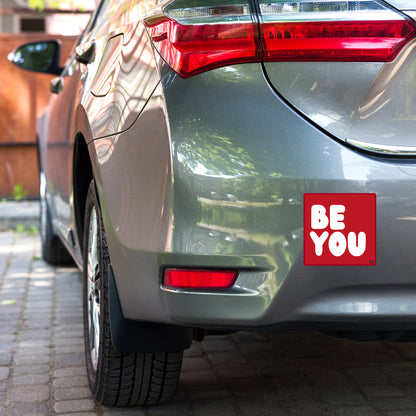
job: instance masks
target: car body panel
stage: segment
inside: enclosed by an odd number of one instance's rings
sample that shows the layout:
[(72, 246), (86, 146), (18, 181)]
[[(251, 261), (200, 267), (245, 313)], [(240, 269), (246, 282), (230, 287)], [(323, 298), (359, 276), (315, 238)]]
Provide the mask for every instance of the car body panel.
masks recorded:
[[(358, 321), (386, 329), (415, 326), (416, 306), (411, 295), (399, 296), (414, 291), (413, 251), (408, 243), (413, 234), (416, 187), (414, 180), (416, 166), (413, 161), (384, 159), (363, 154), (345, 146), (311, 125), (269, 87), (258, 63), (217, 69), (186, 80), (172, 73), (167, 74), (132, 127), (126, 132), (91, 143), (98, 158), (99, 186), (111, 258), (124, 315), (129, 318), (186, 325), (230, 328), (298, 325), (354, 328)], [(378, 261), (375, 267), (312, 267), (303, 265), (303, 193), (377, 193), (377, 235)], [(223, 293), (162, 289), (161, 274), (164, 267), (181, 267), (233, 267), (241, 271), (235, 286)], [(218, 102), (227, 103), (225, 112)], [(242, 80), (250, 80), (249, 88)], [(244, 103), (233, 107), (232, 102)]]
[(147, 41), (147, 36), (142, 23), (134, 22), (129, 25), (119, 29), (103, 42), (97, 41), (97, 49), (104, 49), (97, 54), (98, 67), (91, 71), (94, 75), (89, 77), (86, 81), (85, 88), (91, 91), (83, 97), (82, 103), (91, 121), (91, 128), (94, 139), (115, 134), (128, 129), (135, 120), (158, 83), (158, 77), (155, 60), (151, 49)]

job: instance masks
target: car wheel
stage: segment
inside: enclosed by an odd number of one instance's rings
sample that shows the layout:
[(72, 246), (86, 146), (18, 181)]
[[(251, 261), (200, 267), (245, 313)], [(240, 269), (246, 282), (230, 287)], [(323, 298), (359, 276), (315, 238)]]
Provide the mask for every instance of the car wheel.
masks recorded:
[(72, 258), (58, 236), (54, 235), (50, 210), (46, 198), (46, 179), (44, 174), (42, 171), (40, 174), (40, 231), (42, 251), (42, 258), (48, 263), (52, 265), (61, 265), (72, 264), (73, 260)]
[(109, 305), (109, 268), (110, 262), (100, 209), (97, 198), (94, 181), (92, 181), (89, 188), (86, 205), (83, 247), (83, 279), (84, 329), (87, 372), (90, 388), (96, 400), (103, 405), (112, 406), (141, 406), (162, 403), (168, 401), (172, 396), (176, 388), (181, 368), (183, 352), (171, 353), (119, 353), (113, 347), (111, 339)]

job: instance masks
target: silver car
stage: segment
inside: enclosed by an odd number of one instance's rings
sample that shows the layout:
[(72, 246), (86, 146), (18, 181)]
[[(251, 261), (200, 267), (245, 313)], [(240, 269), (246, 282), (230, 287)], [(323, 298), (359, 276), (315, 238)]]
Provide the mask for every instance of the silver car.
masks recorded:
[(358, 339), (411, 340), (416, 328), (416, 35), (416, 2), (409, 0), (299, 0), (102, 0), (64, 67), (59, 67), (60, 43), (48, 40), (20, 46), (9, 57), (21, 68), (57, 75), (51, 82), (51, 99), (37, 126), (40, 167), (43, 259), (53, 264), (75, 261), (83, 271), (86, 361), (90, 386), (99, 403), (115, 406), (151, 405), (171, 398), (179, 376), (183, 350), (207, 332), (269, 329), (315, 329)]

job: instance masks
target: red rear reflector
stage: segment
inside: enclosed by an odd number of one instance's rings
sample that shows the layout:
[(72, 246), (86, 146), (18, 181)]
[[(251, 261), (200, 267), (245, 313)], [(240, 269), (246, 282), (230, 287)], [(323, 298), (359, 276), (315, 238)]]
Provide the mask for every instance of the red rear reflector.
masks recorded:
[(314, 60), (325, 61), (380, 61), (384, 62), (393, 60), (409, 36), (413, 34), (414, 29), (406, 20), (397, 21), (345, 21), (335, 22), (329, 21), (307, 22), (286, 22), (266, 23), (262, 25), (262, 39), (264, 47), (264, 61)]
[(163, 286), (168, 288), (189, 289), (224, 289), (233, 286), (237, 277), (238, 273), (235, 271), (205, 270), (181, 269), (166, 269), (164, 273)]

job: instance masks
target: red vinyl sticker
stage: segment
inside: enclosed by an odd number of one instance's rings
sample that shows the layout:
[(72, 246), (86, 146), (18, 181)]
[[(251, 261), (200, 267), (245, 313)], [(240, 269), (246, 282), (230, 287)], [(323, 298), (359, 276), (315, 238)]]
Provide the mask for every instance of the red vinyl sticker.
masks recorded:
[(304, 194), (304, 265), (367, 265), (372, 266), (376, 264), (376, 194), (347, 194), (336, 193), (332, 194)]

